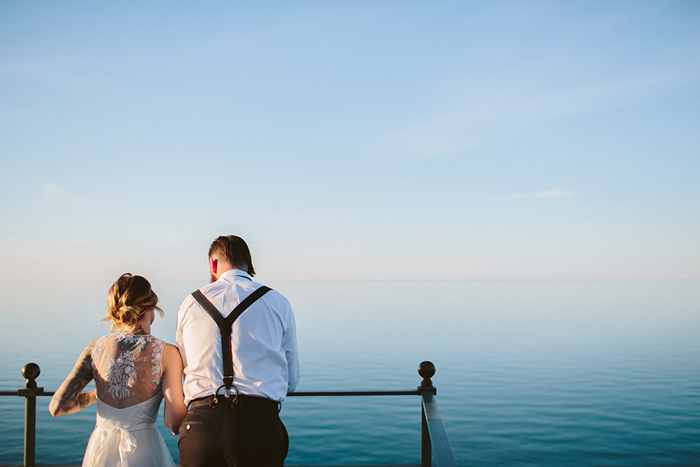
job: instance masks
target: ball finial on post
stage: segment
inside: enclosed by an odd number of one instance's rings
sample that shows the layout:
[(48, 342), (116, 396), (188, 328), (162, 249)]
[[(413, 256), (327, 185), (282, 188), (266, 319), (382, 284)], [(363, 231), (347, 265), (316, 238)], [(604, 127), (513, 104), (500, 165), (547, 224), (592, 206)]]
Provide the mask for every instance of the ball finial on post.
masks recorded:
[(429, 361), (424, 361), (420, 363), (418, 369), (418, 373), (423, 379), (420, 385), (424, 387), (429, 387), (433, 385), (431, 379), (435, 372), (435, 367), (433, 363)]
[(37, 386), (36, 380), (40, 374), (40, 367), (35, 363), (27, 363), (22, 369), (22, 373), (23, 377), (27, 380), (25, 386), (27, 388), (36, 388)]

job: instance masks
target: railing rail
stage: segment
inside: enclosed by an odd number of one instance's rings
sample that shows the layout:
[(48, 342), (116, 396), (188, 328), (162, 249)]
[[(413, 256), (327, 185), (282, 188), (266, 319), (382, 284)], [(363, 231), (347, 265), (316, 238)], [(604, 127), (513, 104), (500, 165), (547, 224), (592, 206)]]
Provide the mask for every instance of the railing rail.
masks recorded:
[[(287, 395), (296, 397), (341, 396), (392, 396), (415, 395), (421, 396), (421, 467), (431, 467), (434, 454), (436, 467), (452, 467), (456, 464), (438, 408), (435, 396), (437, 392), (431, 380), (435, 373), (435, 367), (430, 361), (423, 361), (418, 368), (418, 373), (423, 379), (420, 386), (415, 390), (377, 391), (319, 391), (295, 392)], [(52, 396), (55, 392), (49, 392), (37, 386), (36, 380), (41, 372), (38, 365), (34, 363), (27, 363), (21, 371), (26, 380), (25, 387), (15, 391), (0, 391), (0, 396), (17, 396), (25, 398), (24, 451), (24, 467), (35, 467), (36, 398), (40, 396)]]

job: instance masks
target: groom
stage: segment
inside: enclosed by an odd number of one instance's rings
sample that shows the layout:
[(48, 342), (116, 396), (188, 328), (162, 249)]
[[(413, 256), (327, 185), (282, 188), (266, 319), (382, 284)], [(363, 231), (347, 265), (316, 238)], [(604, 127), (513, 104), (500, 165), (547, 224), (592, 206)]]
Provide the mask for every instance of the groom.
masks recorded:
[(189, 411), (180, 428), (178, 443), (181, 467), (209, 466), (246, 467), (283, 466), (289, 443), (286, 430), (278, 415), (286, 394), (295, 390), (299, 377), (299, 371), (295, 321), (289, 301), (279, 293), (251, 280), (255, 273), (247, 244), (239, 236), (220, 236), (210, 245), (209, 256), (211, 282), (184, 299), (178, 311), (176, 338), (185, 366), (184, 394)]

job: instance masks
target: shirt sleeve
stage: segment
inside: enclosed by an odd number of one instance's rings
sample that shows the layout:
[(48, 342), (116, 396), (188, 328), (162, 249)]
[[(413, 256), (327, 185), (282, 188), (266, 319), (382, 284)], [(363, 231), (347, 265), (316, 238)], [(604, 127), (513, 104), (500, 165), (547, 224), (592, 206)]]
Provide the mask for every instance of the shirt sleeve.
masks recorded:
[(288, 366), (288, 394), (295, 390), (300, 378), (299, 359), (298, 354), (296, 330), (296, 325), (293, 313), (289, 304), (288, 303), (289, 319), (288, 326), (285, 332), (282, 344), (282, 347), (285, 353)]
[(185, 367), (187, 366), (187, 361), (184, 343), (183, 334), (183, 321), (189, 305), (187, 297), (181, 304), (178, 311), (176, 329), (176, 334), (175, 339), (177, 347), (180, 353)]

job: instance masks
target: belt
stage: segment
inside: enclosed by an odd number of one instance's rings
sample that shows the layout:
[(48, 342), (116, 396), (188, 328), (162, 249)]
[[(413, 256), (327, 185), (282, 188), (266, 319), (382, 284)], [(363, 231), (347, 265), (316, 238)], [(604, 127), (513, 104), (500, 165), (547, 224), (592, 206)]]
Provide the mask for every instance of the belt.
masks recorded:
[(214, 408), (224, 405), (228, 405), (232, 407), (248, 408), (264, 410), (272, 410), (279, 412), (281, 408), (281, 403), (267, 398), (255, 396), (242, 395), (238, 395), (234, 397), (227, 398), (220, 394), (216, 396), (212, 395), (193, 400), (188, 404), (188, 408), (192, 410), (205, 407)]

